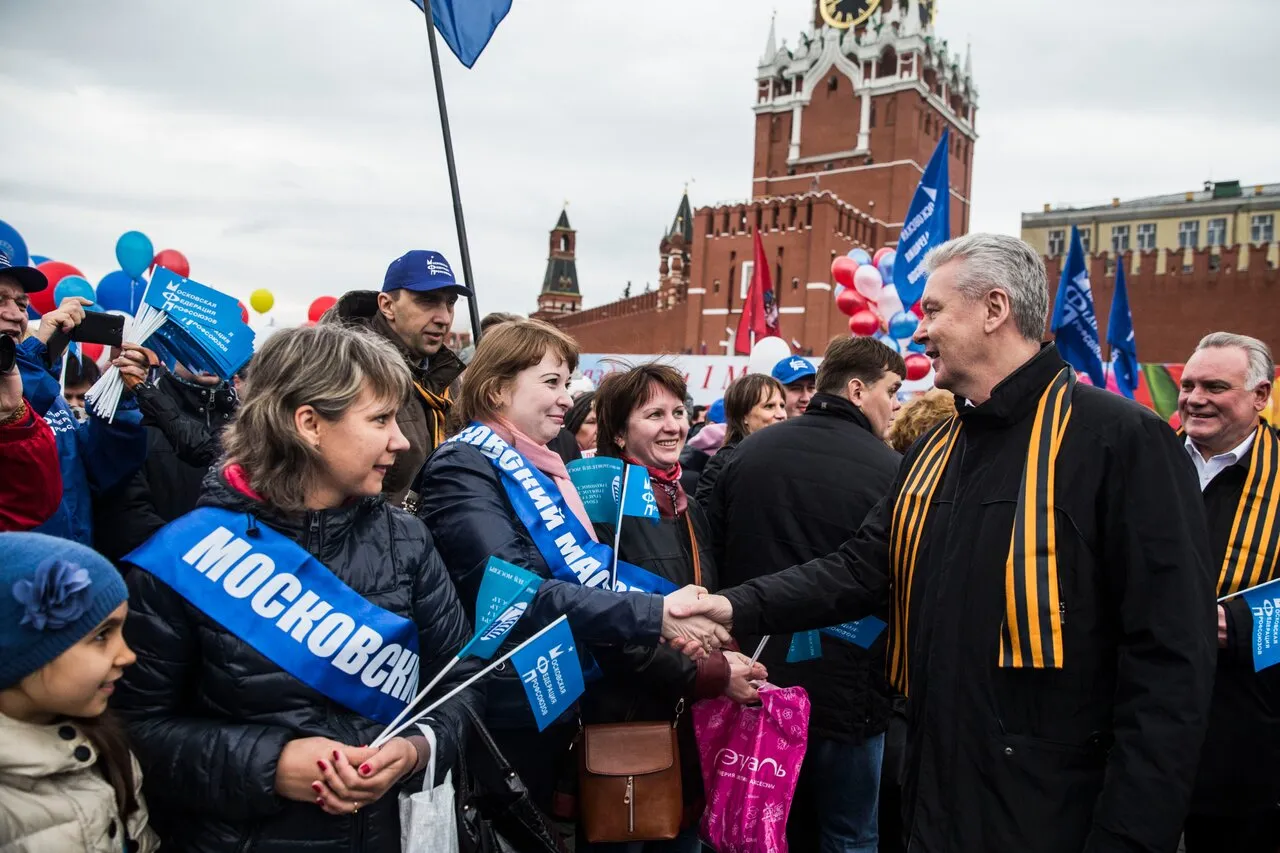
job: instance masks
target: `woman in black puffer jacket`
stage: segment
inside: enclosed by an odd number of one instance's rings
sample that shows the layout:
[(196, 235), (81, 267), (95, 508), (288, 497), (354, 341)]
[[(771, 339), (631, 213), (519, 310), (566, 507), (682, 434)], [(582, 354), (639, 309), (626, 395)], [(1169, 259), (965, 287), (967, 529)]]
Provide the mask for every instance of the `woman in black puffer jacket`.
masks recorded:
[[(139, 566), (130, 575), (130, 615), (125, 631), (139, 661), (122, 680), (113, 705), (126, 718), (165, 849), (205, 853), (363, 851), (397, 853), (401, 849), (397, 794), (402, 786), (418, 787), (431, 750), (426, 736), (394, 738), (376, 751), (365, 748), (385, 726), (332, 700), (281, 668), (150, 572)], [(271, 529), (299, 545), (366, 602), (416, 625), (423, 682), (456, 654), (469, 637), (469, 626), (425, 525), (379, 498), (384, 473), (407, 443), (396, 425), (395, 410), (408, 395), (409, 375), (397, 353), (377, 338), (333, 325), (280, 331), (259, 352), (239, 416), (224, 437), (228, 459), (209, 473), (200, 505), (247, 516), (249, 542), (258, 526)], [(466, 690), (426, 720), (434, 736), (438, 783), (453, 763), (465, 729), (463, 702), (476, 706), (480, 695)], [(475, 670), (475, 664), (462, 664), (439, 687), (440, 695)]]

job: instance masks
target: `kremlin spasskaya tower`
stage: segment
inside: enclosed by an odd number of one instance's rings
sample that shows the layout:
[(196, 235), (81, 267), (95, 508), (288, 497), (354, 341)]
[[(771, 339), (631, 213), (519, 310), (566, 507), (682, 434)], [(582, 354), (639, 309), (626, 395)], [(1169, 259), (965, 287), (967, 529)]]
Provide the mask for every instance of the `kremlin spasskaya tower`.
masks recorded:
[(963, 56), (936, 35), (932, 0), (816, 0), (812, 25), (790, 48), (771, 24), (756, 71), (754, 162), (749, 200), (695, 210), (684, 195), (659, 247), (659, 286), (653, 291), (581, 311), (574, 259), (574, 236), (564, 215), (556, 225), (537, 314), (574, 335), (586, 352), (726, 354), (752, 275), (752, 230), (759, 229), (769, 259), (783, 335), (800, 352), (822, 352), (831, 337), (847, 334), (847, 319), (834, 305), (830, 267), (833, 258), (859, 246), (872, 250), (895, 243), (919, 178), (944, 130), (949, 128), (952, 235), (967, 232), (978, 97), (967, 50)]

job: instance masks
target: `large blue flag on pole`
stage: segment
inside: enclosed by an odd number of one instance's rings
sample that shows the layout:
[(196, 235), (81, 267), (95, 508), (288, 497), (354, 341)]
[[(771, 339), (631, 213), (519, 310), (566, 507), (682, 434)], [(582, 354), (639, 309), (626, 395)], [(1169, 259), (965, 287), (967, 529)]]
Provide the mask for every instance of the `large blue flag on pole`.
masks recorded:
[(1133, 400), (1139, 380), (1139, 367), (1131, 311), (1127, 295), (1124, 258), (1122, 254), (1117, 260), (1115, 287), (1109, 317), (1107, 340), (1111, 350), (1111, 369), (1120, 393)]
[(949, 150), (949, 129), (944, 131), (922, 175), (898, 239), (897, 258), (894, 270), (894, 283), (903, 305), (908, 310), (918, 302), (924, 290), (926, 275), (923, 262), (929, 250), (950, 239), (949, 190), (948, 154)]
[(1096, 387), (1106, 388), (1106, 377), (1101, 355), (1098, 328), (1088, 271), (1078, 229), (1073, 225), (1070, 247), (1061, 275), (1055, 302), (1051, 328), (1055, 335), (1057, 347), (1064, 360), (1076, 370), (1087, 375)]
[[(430, 4), (433, 20), (438, 31), (460, 62), (468, 68), (472, 68), (499, 25), (511, 8), (512, 0), (431, 0)], [(419, 8), (423, 8), (423, 0), (412, 0)]]

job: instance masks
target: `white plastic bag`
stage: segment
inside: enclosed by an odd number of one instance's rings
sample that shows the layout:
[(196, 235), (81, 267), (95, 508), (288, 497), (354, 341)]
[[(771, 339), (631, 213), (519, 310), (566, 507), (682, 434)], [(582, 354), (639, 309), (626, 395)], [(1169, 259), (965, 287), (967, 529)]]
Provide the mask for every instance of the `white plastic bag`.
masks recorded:
[(402, 853), (459, 853), (459, 843), (456, 819), (455, 792), (450, 771), (441, 785), (433, 787), (436, 764), (436, 742), (434, 733), (426, 723), (419, 723), (419, 728), (427, 739), (430, 749), (430, 754), (422, 791), (417, 793), (400, 793), (399, 800)]

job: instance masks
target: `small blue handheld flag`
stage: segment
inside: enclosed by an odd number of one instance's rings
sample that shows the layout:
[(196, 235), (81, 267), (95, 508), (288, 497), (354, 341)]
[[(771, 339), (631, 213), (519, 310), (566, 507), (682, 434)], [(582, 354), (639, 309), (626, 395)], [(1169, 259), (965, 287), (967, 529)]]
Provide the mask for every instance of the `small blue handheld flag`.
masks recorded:
[(647, 469), (641, 466), (628, 464), (626, 467), (625, 492), (622, 497), (621, 508), (621, 515), (643, 518), (654, 524), (660, 523), (660, 513)]
[(869, 648), (886, 628), (886, 622), (874, 616), (863, 617), (863, 619), (821, 629), (821, 633), (838, 638), (865, 649)]
[(568, 711), (584, 690), (583, 676), (573, 636), (567, 621), (563, 616), (555, 624), (512, 656), (512, 663), (519, 674), (539, 730), (544, 730), (548, 725)]
[(479, 590), (475, 612), (475, 633), (459, 654), (459, 658), (470, 656), (486, 659), (491, 657), (527, 610), (541, 582), (541, 578), (519, 567), (490, 556)]
[[(499, 25), (511, 8), (512, 0), (431, 0), (431, 11), (435, 27), (460, 62), (468, 68), (472, 68)], [(419, 8), (423, 8), (423, 0), (412, 0)]]
[(1118, 389), (1123, 396), (1132, 400), (1139, 381), (1139, 367), (1131, 312), (1127, 295), (1124, 257), (1117, 259), (1115, 289), (1111, 305), (1108, 325), (1107, 342), (1111, 349), (1111, 365)]
[(1077, 371), (1086, 374), (1097, 388), (1106, 388), (1106, 377), (1102, 361), (1097, 322), (1088, 271), (1078, 229), (1073, 225), (1070, 248), (1062, 270), (1055, 302), (1051, 326), (1058, 350), (1063, 359)]
[(1253, 588), (1242, 593), (1242, 597), (1249, 604), (1253, 617), (1253, 632), (1251, 641), (1255, 672), (1280, 663), (1280, 586), (1277, 581), (1272, 581)]
[(807, 631), (794, 633), (785, 659), (785, 663), (797, 663), (822, 658), (820, 634), (818, 630)]
[(925, 287), (926, 273), (923, 262), (929, 250), (946, 242), (950, 237), (950, 223), (949, 204), (950, 194), (948, 169), (949, 129), (944, 131), (922, 175), (914, 195), (898, 240), (898, 254), (894, 269), (894, 283), (904, 308), (910, 310), (920, 299)]
[[(643, 466), (630, 465), (615, 457), (596, 457), (572, 461), (567, 469), (591, 520), (596, 523), (617, 524), (620, 514), (645, 518), (656, 524), (661, 520), (648, 472)], [(624, 470), (626, 483), (623, 488)]]

